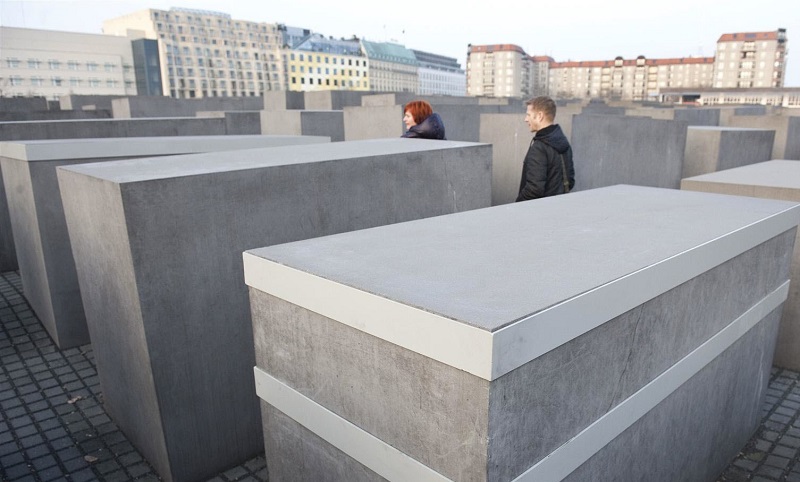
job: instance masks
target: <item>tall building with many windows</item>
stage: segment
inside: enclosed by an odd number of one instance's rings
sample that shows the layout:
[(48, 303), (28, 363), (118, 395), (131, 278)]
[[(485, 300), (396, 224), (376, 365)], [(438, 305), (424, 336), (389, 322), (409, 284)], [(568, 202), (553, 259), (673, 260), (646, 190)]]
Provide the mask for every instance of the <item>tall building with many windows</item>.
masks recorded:
[(381, 92), (418, 92), (419, 85), (418, 68), (419, 63), (412, 51), (399, 44), (388, 42), (374, 42), (362, 40), (361, 45), (368, 60), (370, 84), (371, 90)]
[(368, 62), (362, 51), (360, 43), (357, 39), (346, 40), (342, 39), (338, 40), (318, 34), (309, 34), (303, 38), (298, 40), (292, 48), (283, 52), (284, 56), (288, 57), (287, 65), (288, 89), (294, 91), (339, 90), (369, 91), (370, 87)]
[(642, 56), (629, 61), (619, 57), (613, 60), (570, 62), (551, 62), (549, 68), (550, 76), (549, 87), (552, 95), (562, 98), (581, 98), (600, 97), (614, 99), (639, 101), (658, 98), (659, 89), (689, 87), (702, 88), (711, 86), (714, 59), (709, 57), (665, 59), (649, 59)]
[(785, 28), (770, 32), (756, 32), (724, 34), (718, 39), (715, 63), (713, 88), (744, 88), (783, 87), (786, 68), (787, 40)]
[(412, 49), (414, 55), (419, 63), (418, 73), (419, 79), (419, 87), (417, 93), (421, 95), (441, 95), (462, 96), (466, 95), (466, 76), (457, 59), (436, 54)]
[(42, 96), (55, 101), (62, 95), (137, 95), (136, 77), (134, 69), (134, 57), (130, 40), (103, 35), (7, 27), (0, 27), (0, 96), (6, 97), (21, 96)]
[(146, 9), (103, 22), (103, 33), (137, 39), (141, 38), (157, 40), (164, 95), (179, 98), (230, 96), (258, 96), (269, 90), (286, 90), (284, 66), (281, 48), (283, 41), (277, 24), (232, 19), (229, 14), (211, 11), (177, 8), (168, 10)]
[(468, 46), (467, 65), (467, 95), (474, 96), (503, 97), (529, 97), (532, 91), (531, 74), (531, 63), (529, 57), (521, 47), (511, 44), (497, 44), (495, 45), (472, 45)]

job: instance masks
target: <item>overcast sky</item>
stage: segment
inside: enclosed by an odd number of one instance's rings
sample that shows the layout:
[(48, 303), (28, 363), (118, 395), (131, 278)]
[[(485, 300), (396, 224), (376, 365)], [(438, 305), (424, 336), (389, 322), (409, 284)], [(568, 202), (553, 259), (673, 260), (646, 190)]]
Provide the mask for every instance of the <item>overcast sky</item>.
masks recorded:
[[(29, 28), (101, 33), (103, 20), (146, 8), (168, 9), (173, 6), (211, 10), (230, 14), (234, 19), (282, 23), (337, 37), (357, 36), (374, 41), (393, 40), (412, 48), (454, 57), (464, 66), (468, 44), (514, 43), (532, 55), (549, 55), (557, 61), (576, 60), (608, 60), (620, 55), (627, 59), (642, 55), (652, 59), (691, 56), (713, 56), (718, 38), (724, 33), (787, 30), (790, 52), (795, 41), (800, 45), (800, 2), (796, 0), (710, 0), (628, 1), (568, 0), (563, 2), (442, 0), (384, 2), (372, 0), (268, 0), (226, 2), (202, 0), (143, 1), (131, 0), (0, 0), (0, 25)], [(788, 54), (786, 87), (800, 87), (800, 53)]]

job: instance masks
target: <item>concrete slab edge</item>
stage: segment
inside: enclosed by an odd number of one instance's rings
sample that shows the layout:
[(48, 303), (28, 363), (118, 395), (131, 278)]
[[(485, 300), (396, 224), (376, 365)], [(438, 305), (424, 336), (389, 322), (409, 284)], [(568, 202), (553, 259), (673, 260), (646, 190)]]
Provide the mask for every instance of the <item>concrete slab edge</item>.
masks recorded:
[(787, 299), (790, 282), (787, 280), (778, 288), (663, 373), (608, 412), (570, 440), (516, 478), (513, 482), (540, 482), (559, 481), (567, 476), (660, 403), (721, 354)]
[(268, 374), (258, 367), (253, 367), (256, 385), (256, 392), (259, 397), (329, 443), (389, 481), (413, 480), (423, 482), (442, 482), (451, 480), (365, 431), (298, 392)]

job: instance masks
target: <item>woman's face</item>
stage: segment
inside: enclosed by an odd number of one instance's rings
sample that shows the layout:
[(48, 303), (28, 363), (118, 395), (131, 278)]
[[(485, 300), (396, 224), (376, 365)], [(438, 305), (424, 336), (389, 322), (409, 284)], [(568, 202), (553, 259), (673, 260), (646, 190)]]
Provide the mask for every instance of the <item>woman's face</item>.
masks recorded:
[(403, 118), (403, 121), (406, 127), (406, 129), (409, 129), (417, 124), (415, 122), (412, 114), (408, 111), (406, 111)]

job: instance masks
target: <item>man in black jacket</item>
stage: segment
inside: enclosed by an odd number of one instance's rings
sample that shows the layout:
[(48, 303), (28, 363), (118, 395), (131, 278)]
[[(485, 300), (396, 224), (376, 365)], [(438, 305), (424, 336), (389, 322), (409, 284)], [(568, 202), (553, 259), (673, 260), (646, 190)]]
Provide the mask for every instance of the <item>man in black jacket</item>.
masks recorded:
[(550, 97), (541, 96), (526, 101), (527, 110), (525, 120), (531, 131), (535, 133), (523, 163), (522, 174), (517, 202), (562, 194), (572, 189), (575, 184), (575, 178), (572, 154), (572, 150), (568, 141), (558, 124), (553, 124), (556, 113), (556, 104)]

